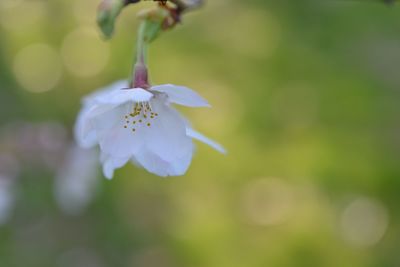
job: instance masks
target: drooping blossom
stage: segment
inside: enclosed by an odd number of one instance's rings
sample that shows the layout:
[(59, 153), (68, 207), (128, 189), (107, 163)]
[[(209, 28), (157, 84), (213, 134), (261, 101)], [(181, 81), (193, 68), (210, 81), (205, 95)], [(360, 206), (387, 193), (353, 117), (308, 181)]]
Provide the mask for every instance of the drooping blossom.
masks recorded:
[(188, 88), (169, 84), (153, 86), (148, 89), (136, 88), (127, 88), (127, 82), (121, 81), (96, 92), (85, 98), (83, 102), (83, 107), (78, 117), (75, 129), (76, 141), (83, 147), (92, 147), (98, 144), (101, 150), (101, 159), (104, 175), (111, 180), (114, 170), (123, 166), (129, 161), (159, 176), (176, 176), (183, 175), (187, 170), (191, 162), (194, 150), (192, 139), (196, 139), (207, 144), (221, 153), (225, 153), (224, 148), (220, 145), (194, 130), (183, 116), (170, 105), (175, 104), (190, 107), (209, 107), (208, 102), (194, 91)]

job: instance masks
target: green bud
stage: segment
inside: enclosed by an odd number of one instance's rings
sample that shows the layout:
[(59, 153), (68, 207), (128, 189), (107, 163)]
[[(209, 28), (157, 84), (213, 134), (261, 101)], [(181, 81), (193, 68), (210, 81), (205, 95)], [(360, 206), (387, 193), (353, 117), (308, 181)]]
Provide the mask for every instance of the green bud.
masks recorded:
[(100, 5), (98, 10), (97, 21), (99, 27), (106, 38), (111, 38), (114, 32), (115, 24), (115, 22), (118, 16), (121, 12), (125, 5), (125, 0), (104, 0)]

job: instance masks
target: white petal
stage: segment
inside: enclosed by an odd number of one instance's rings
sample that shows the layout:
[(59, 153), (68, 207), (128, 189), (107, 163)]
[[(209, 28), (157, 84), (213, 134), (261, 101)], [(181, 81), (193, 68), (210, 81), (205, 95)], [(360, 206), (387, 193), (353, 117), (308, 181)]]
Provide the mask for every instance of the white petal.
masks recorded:
[(141, 164), (136, 158), (134, 155), (131, 159), (131, 161), (135, 166), (140, 168), (144, 168)]
[(101, 161), (103, 165), (103, 172), (104, 176), (108, 179), (112, 179), (115, 169), (120, 168), (126, 164), (129, 160), (129, 156), (128, 158), (121, 158), (111, 157), (102, 153), (101, 157)]
[(168, 176), (168, 169), (169, 167), (168, 162), (162, 159), (158, 156), (150, 152), (146, 149), (142, 149), (142, 151), (136, 155), (134, 162), (136, 161), (137, 163), (148, 171), (159, 176), (164, 177)]
[(74, 130), (75, 140), (77, 141), (78, 145), (84, 148), (89, 148), (93, 146), (98, 143), (98, 137), (99, 125), (102, 130), (105, 127), (100, 124), (96, 124), (97, 117), (108, 118), (108, 120), (104, 120), (104, 124), (106, 121), (110, 127), (113, 120), (109, 117), (114, 113), (106, 113), (116, 108), (116, 105), (102, 105), (92, 103), (92, 104), (84, 106), (78, 115), (77, 121)]
[(132, 158), (133, 163), (140, 166), (144, 168), (148, 171), (152, 173), (162, 177), (171, 176), (177, 176), (184, 175), (189, 167), (192, 157), (192, 152), (187, 152), (187, 154), (182, 156), (181, 158), (177, 158), (171, 162), (166, 161), (150, 151), (144, 148), (142, 151)]
[(78, 115), (74, 130), (75, 139), (80, 146), (86, 148), (92, 147), (98, 142), (97, 135), (92, 123), (91, 119), (98, 115), (116, 107), (116, 105), (107, 105), (101, 104), (100, 106), (98, 101), (103, 99), (107, 99), (111, 92), (120, 90), (127, 87), (128, 83), (125, 81), (118, 81), (109, 86), (98, 90), (90, 94), (83, 99), (83, 106), (81, 110)]
[(173, 176), (177, 176), (184, 175), (188, 169), (190, 165), (192, 158), (194, 150), (193, 148), (193, 144), (192, 143), (192, 148), (191, 150), (186, 152), (182, 157), (178, 158), (168, 164), (170, 164), (170, 175)]
[(89, 148), (94, 146), (97, 142), (97, 137), (95, 129), (92, 126), (88, 120), (90, 107), (88, 107), (90, 106), (82, 108), (82, 109), (78, 115), (76, 123), (74, 129), (74, 133), (75, 139), (79, 146), (83, 147), (84, 148)]
[[(113, 157), (121, 158), (130, 157), (139, 151), (144, 144), (145, 140), (143, 136), (146, 132), (141, 129), (145, 127), (144, 123), (138, 123), (134, 125), (129, 117), (129, 122), (127, 123), (125, 117), (128, 114), (132, 112), (132, 104), (125, 104), (105, 113), (100, 116), (97, 116), (94, 122), (98, 136), (100, 147), (103, 153), (107, 154)], [(135, 133), (131, 130), (135, 128)], [(127, 128), (123, 127), (127, 125)]]
[(84, 105), (88, 105), (93, 104), (99, 99), (107, 98), (107, 97), (111, 92), (126, 88), (128, 88), (128, 82), (124, 80), (122, 80), (114, 83), (106, 87), (99, 89), (83, 98), (83, 103)]
[(135, 88), (133, 89), (127, 89), (115, 90), (111, 92), (110, 93), (97, 98), (96, 101), (99, 103), (106, 104), (119, 105), (128, 102), (143, 102), (148, 101), (153, 97), (152, 93), (146, 90), (139, 88)]
[(193, 129), (189, 128), (186, 129), (187, 136), (202, 142), (208, 145), (221, 153), (225, 154), (227, 153), (225, 149), (221, 145), (214, 141), (208, 138), (202, 134), (198, 132)]
[(147, 119), (146, 124), (150, 123), (151, 127), (145, 126), (146, 130), (143, 135), (145, 139), (145, 145), (148, 150), (162, 159), (168, 162), (173, 162), (176, 158), (180, 158), (188, 153), (192, 153), (193, 149), (192, 140), (186, 134), (186, 128), (184, 120), (181, 117), (178, 112), (172, 109), (157, 98), (156, 98), (151, 101), (153, 111), (159, 115), (152, 119)]
[(186, 87), (173, 85), (169, 84), (164, 85), (152, 86), (151, 90), (167, 94), (170, 102), (190, 107), (210, 107), (209, 103), (197, 93), (194, 91)]

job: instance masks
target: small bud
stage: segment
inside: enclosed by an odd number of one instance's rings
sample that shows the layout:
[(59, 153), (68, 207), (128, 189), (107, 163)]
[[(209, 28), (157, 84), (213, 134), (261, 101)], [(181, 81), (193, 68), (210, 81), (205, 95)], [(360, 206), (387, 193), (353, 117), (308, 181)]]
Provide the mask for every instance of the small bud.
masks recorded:
[(102, 32), (106, 38), (111, 38), (113, 34), (114, 30), (115, 22), (118, 16), (121, 12), (123, 8), (127, 5), (139, 2), (141, 0), (103, 0), (99, 6), (97, 18), (97, 22)]

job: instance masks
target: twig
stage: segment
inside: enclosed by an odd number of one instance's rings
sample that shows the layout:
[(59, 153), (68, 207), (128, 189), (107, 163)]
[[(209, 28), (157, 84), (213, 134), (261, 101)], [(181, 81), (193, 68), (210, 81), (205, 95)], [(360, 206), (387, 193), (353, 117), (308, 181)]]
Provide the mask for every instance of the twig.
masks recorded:
[(191, 10), (196, 9), (203, 5), (204, 4), (204, 0), (169, 0), (177, 6), (178, 12), (182, 13), (182, 12)]
[[(181, 12), (192, 10), (198, 8), (204, 4), (204, 0), (168, 0), (173, 3), (177, 6), (178, 11)], [(134, 4), (144, 0), (124, 0), (125, 5)], [(153, 0), (154, 2), (158, 2), (163, 3), (168, 1), (166, 0)]]

